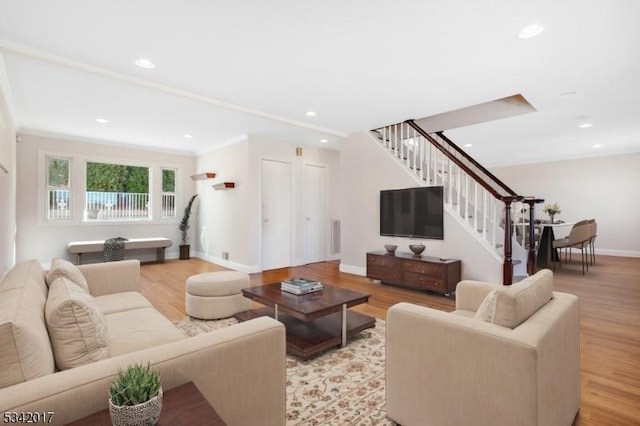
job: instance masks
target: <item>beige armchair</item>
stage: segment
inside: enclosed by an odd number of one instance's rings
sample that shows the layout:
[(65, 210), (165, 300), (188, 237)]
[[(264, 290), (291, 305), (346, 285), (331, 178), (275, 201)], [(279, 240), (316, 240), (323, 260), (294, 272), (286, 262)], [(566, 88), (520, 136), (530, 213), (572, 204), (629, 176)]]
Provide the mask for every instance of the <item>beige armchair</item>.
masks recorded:
[(471, 281), (458, 283), (456, 295), (456, 311), (448, 313), (408, 303), (400, 303), (390, 308), (387, 314), (386, 355), (386, 415), (403, 426), (421, 425), (440, 426), (473, 425), (566, 426), (571, 424), (580, 406), (579, 330), (579, 309), (577, 296), (552, 291), (552, 271), (543, 270), (519, 283), (509, 287)]

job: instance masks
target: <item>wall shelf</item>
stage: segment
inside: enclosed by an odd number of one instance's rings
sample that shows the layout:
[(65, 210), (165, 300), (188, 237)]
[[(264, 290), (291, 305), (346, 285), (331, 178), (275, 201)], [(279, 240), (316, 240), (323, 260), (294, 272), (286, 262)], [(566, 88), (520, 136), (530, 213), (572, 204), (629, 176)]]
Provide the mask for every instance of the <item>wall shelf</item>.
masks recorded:
[(215, 189), (213, 190), (219, 190), (230, 189), (235, 187), (235, 183), (233, 182), (222, 182), (213, 185), (211, 186)]
[(196, 180), (200, 180), (211, 179), (215, 178), (216, 174), (217, 173), (211, 172), (203, 172), (205, 173), (194, 174), (196, 175), (191, 175), (191, 179), (195, 181)]

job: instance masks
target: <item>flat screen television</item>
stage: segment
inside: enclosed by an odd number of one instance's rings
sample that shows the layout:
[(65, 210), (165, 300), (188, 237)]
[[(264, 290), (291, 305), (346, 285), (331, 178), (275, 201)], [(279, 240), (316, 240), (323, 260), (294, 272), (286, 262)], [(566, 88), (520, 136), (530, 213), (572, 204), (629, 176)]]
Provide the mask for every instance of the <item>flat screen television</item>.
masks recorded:
[(422, 187), (392, 190), (380, 190), (380, 235), (433, 239), (444, 239), (443, 186), (432, 186), (430, 187)]

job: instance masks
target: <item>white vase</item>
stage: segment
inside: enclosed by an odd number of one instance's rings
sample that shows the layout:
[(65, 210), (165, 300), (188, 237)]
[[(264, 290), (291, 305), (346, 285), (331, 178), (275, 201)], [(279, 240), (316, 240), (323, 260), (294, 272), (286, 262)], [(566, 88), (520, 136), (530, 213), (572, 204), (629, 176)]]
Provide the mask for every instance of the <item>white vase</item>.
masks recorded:
[(109, 410), (111, 421), (114, 426), (152, 426), (157, 424), (160, 416), (162, 405), (162, 390), (161, 388), (159, 394), (155, 397), (146, 402), (131, 406), (119, 406), (112, 403), (111, 398), (109, 398)]

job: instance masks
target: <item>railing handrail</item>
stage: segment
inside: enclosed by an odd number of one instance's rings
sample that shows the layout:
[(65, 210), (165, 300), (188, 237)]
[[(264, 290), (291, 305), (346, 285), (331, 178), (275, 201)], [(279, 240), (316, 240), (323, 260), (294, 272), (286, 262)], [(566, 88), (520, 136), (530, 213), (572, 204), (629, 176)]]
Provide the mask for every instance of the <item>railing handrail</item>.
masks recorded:
[(498, 185), (501, 187), (511, 195), (515, 196), (518, 194), (514, 191), (502, 181), (480, 164), (472, 157), (459, 147), (447, 137), (445, 136), (443, 131), (434, 132), (451, 146), (466, 159), (479, 169)]
[(409, 125), (423, 137), (427, 140), (448, 158), (475, 180), (479, 184), (489, 192), (494, 197), (504, 202), (509, 201), (520, 201), (523, 197), (514, 193), (507, 196), (502, 195), (497, 191), (476, 173), (459, 159), (443, 147), (429, 134), (426, 131), (416, 124), (414, 120), (406, 120), (405, 123)]

